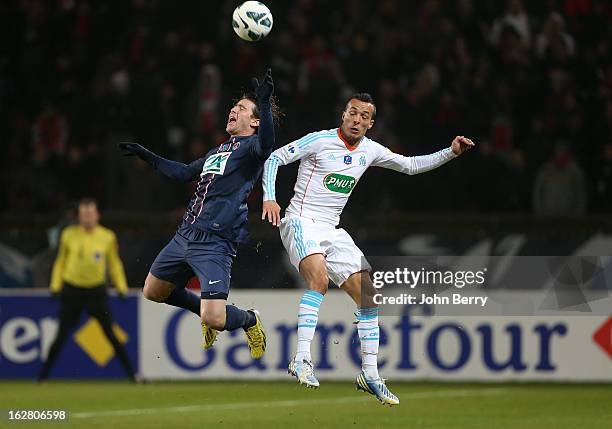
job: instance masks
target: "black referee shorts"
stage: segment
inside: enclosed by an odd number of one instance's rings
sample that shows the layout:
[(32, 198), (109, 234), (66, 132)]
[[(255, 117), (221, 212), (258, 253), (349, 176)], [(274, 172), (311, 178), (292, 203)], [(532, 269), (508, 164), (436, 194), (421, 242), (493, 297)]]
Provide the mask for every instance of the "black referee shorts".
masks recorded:
[(78, 287), (65, 282), (60, 297), (61, 304), (59, 317), (61, 324), (68, 328), (76, 325), (79, 321), (82, 311), (85, 311), (95, 318), (99, 320), (101, 324), (111, 324), (111, 314), (106, 291), (106, 286), (103, 285), (94, 287)]

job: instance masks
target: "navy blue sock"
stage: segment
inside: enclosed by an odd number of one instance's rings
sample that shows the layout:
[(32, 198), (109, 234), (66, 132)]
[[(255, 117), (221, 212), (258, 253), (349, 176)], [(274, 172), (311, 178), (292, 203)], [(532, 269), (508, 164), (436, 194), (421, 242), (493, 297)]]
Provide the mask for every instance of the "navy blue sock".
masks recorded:
[(224, 330), (228, 331), (232, 331), (237, 329), (242, 328), (246, 329), (256, 324), (256, 319), (254, 313), (251, 311), (246, 311), (232, 305), (226, 305), (226, 320)]
[(164, 302), (170, 305), (186, 309), (194, 313), (200, 318), (200, 297), (184, 288), (175, 287), (172, 292)]

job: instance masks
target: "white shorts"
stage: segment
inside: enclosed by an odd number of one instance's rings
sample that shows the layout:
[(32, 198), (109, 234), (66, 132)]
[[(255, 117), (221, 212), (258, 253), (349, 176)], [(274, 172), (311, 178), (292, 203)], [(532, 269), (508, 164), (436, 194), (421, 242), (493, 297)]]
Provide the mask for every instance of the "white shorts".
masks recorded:
[(353, 274), (365, 270), (371, 269), (362, 252), (355, 244), (350, 236), (344, 229), (336, 228), (331, 224), (297, 216), (289, 215), (282, 219), (280, 225), (281, 240), (290, 258), (291, 263), (298, 271), (301, 260), (310, 255), (319, 253), (325, 255), (328, 277), (339, 287)]

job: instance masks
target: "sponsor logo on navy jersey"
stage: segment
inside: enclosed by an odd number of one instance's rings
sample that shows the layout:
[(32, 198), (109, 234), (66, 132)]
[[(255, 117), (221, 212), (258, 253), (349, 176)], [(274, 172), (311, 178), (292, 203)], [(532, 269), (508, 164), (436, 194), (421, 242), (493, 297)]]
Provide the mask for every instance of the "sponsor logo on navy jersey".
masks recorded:
[(221, 152), (212, 155), (206, 159), (202, 171), (202, 175), (211, 173), (216, 174), (223, 175), (229, 158), (232, 152)]

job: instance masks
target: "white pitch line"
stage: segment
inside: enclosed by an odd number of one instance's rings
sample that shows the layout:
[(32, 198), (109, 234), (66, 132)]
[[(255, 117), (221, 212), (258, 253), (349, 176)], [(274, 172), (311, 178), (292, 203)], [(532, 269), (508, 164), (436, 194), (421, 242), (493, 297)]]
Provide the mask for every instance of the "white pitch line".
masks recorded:
[[(260, 407), (289, 407), (305, 405), (309, 406), (313, 405), (336, 404), (367, 401), (371, 401), (373, 399), (369, 396), (357, 396), (325, 399), (305, 400), (264, 401), (254, 402), (245, 402), (218, 404), (195, 405), (158, 408), (146, 408), (91, 412), (81, 412), (71, 413), (69, 417), (76, 418), (106, 417), (119, 416), (127, 416), (146, 415), (164, 413), (175, 413), (216, 410), (227, 410)], [(414, 399), (445, 397), (461, 397), (476, 396), (500, 394), (506, 390), (498, 387), (493, 389), (467, 390), (452, 390), (412, 393), (407, 395), (405, 394), (400, 398), (405, 400)]]

